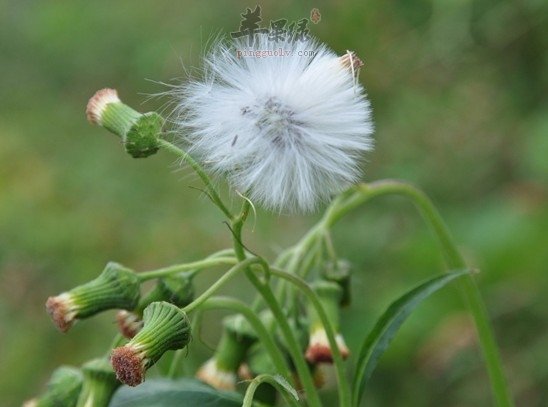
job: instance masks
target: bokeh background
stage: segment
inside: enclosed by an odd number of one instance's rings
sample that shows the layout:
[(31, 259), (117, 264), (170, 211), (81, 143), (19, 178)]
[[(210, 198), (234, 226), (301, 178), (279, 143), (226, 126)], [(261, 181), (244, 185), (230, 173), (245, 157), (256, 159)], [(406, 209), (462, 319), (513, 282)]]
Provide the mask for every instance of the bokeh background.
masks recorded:
[[(182, 66), (198, 66), (200, 56), (211, 36), (237, 30), (242, 12), (255, 1), (63, 1), (0, 0), (0, 406), (16, 406), (40, 390), (52, 369), (61, 363), (78, 365), (106, 350), (115, 331), (111, 313), (77, 325), (67, 336), (56, 332), (44, 310), (44, 299), (96, 276), (111, 259), (141, 271), (198, 258), (229, 245), (230, 235), (216, 209), (193, 188), (199, 182), (164, 152), (145, 160), (134, 160), (124, 153), (115, 137), (87, 123), (83, 113), (88, 98), (100, 87), (116, 87), (126, 102), (144, 111), (167, 108), (168, 99), (151, 99), (147, 96), (167, 89), (155, 81), (170, 82), (184, 77)], [(435, 200), (470, 262), (482, 271), (477, 277), (494, 323), (512, 389), (520, 406), (548, 406), (548, 118), (548, 3), (543, 0), (399, 0), (299, 1), (262, 1), (264, 21), (281, 18), (298, 21), (318, 6), (323, 19), (310, 31), (337, 51), (354, 50), (366, 61), (360, 76), (374, 106), (376, 150), (366, 158), (364, 181), (393, 177), (413, 181)], [(408, 321), (377, 369), (365, 400), (371, 405), (484, 406), (490, 403), (488, 383), (459, 292), (451, 287), (428, 300)], [(405, 289), (442, 269), (442, 259), (431, 236), (409, 203), (399, 198), (382, 199), (356, 211), (336, 227), (335, 240), (340, 254), (354, 263), (354, 305), (342, 315), (349, 346), (355, 350), (379, 313)], [(296, 217), (279, 216), (259, 211), (254, 229), (245, 231), (249, 247), (270, 257), (300, 237), (320, 215)], [(190, 371), (211, 352), (196, 339), (184, 365)], [(210, 314), (202, 331), (211, 347), (217, 338), (219, 315)], [(225, 291), (248, 299), (250, 289), (240, 280)], [(198, 286), (204, 288), (223, 271), (218, 269), (199, 279)]]

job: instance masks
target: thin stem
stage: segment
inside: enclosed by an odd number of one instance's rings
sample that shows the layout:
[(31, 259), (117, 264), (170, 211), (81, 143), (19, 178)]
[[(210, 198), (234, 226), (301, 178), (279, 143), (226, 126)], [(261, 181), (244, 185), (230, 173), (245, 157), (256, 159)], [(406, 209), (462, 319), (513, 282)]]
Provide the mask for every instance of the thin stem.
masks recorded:
[[(385, 180), (372, 183), (358, 185), (355, 189), (351, 189), (352, 193), (337, 201), (329, 208), (321, 222), (324, 228), (330, 228), (347, 213), (372, 198), (377, 196), (395, 194), (406, 196), (413, 202), (436, 236), (442, 248), (448, 269), (463, 269), (468, 268), (443, 220), (431, 201), (424, 193), (408, 183), (392, 180)], [(490, 379), (494, 398), (498, 406), (514, 406), (506, 381), (499, 352), (489, 320), (488, 314), (475, 281), (472, 275), (465, 275), (459, 282), (465, 294), (467, 302), (475, 323), (481, 348), (485, 359), (487, 369)]]
[(351, 391), (349, 383), (345, 376), (345, 370), (342, 357), (336, 341), (335, 331), (323, 307), (316, 294), (305, 280), (294, 274), (283, 271), (272, 267), (271, 272), (272, 274), (285, 280), (296, 286), (300, 291), (306, 295), (311, 303), (314, 307), (320, 319), (325, 330), (328, 341), (332, 352), (339, 388), (339, 407), (351, 406)]
[(239, 300), (227, 297), (211, 297), (202, 305), (201, 310), (214, 309), (220, 308), (229, 309), (244, 316), (252, 327), (268, 353), (278, 372), (288, 380), (291, 376), (290, 371), (285, 358), (283, 354), (278, 347), (262, 322), (255, 312), (246, 304)]
[[(320, 398), (314, 384), (313, 378), (304, 358), (303, 353), (296, 338), (280, 305), (267, 282), (263, 284), (257, 277), (249, 267), (245, 271), (247, 277), (259, 292), (267, 305), (271, 310), (279, 325), (281, 331), (285, 338), (287, 346), (302, 384), (308, 397), (310, 406), (316, 407), (322, 405)], [(241, 239), (243, 226), (249, 213), (250, 207), (250, 202), (245, 199), (240, 215), (232, 221), (232, 229), (234, 234), (233, 238), (235, 253), (239, 260), (245, 262), (245, 251)], [(269, 264), (264, 261), (259, 264), (263, 267), (265, 274), (269, 275), (270, 271)]]
[(261, 374), (252, 380), (246, 390), (243, 402), (242, 407), (253, 407), (253, 400), (255, 392), (260, 385), (264, 383), (267, 383), (271, 385), (281, 394), (288, 405), (295, 407), (299, 407), (296, 397), (296, 391), (294, 395), (286, 386), (285, 386), (280, 383), (280, 379), (268, 374)]
[(239, 262), (233, 257), (217, 257), (215, 258), (209, 258), (195, 262), (180, 264), (145, 272), (138, 273), (138, 275), (141, 282), (147, 281), (153, 279), (165, 277), (187, 271), (198, 270), (221, 265), (233, 265)]
[(180, 364), (184, 354), (187, 350), (185, 347), (184, 349), (180, 349), (176, 350), (172, 359), (170, 365), (168, 372), (167, 377), (171, 379), (175, 379), (177, 376), (178, 372), (178, 368)]
[(245, 260), (237, 264), (220, 277), (219, 279), (191, 303), (181, 309), (188, 314), (195, 310), (195, 309), (201, 305), (224, 285), (232, 279), (237, 274), (242, 271), (246, 270), (253, 264), (263, 264), (265, 260), (256, 257)]
[[(302, 275), (302, 272), (308, 272), (307, 267), (301, 267), (307, 256), (315, 257), (315, 253), (311, 253), (311, 249), (316, 246), (319, 238), (324, 232), (323, 225), (320, 223), (313, 227), (293, 248), (291, 257), (289, 259), (287, 267), (285, 269), (290, 273)], [(281, 302), (285, 301), (287, 294), (287, 282), (281, 280), (277, 288), (277, 294)]]
[(204, 184), (211, 199), (218, 208), (230, 219), (232, 218), (232, 214), (224, 204), (206, 172), (204, 170), (188, 153), (166, 140), (160, 138), (159, 142), (160, 146), (178, 156), (194, 170), (201, 179)]

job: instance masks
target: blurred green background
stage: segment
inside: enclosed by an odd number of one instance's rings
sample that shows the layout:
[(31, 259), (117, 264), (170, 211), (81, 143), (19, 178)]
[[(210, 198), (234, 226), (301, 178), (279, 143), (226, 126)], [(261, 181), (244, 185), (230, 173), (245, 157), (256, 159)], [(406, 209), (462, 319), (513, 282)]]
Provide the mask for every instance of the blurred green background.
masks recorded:
[[(198, 66), (200, 54), (212, 36), (237, 30), (243, 9), (256, 3), (237, 1), (0, 1), (0, 406), (16, 406), (39, 391), (53, 368), (60, 364), (79, 364), (106, 351), (115, 330), (112, 312), (76, 326), (67, 336), (56, 332), (44, 310), (45, 298), (95, 277), (111, 259), (141, 271), (200, 257), (229, 245), (230, 236), (217, 210), (188, 185), (200, 185), (188, 171), (179, 169), (173, 157), (163, 152), (146, 160), (134, 160), (124, 153), (116, 138), (86, 122), (84, 112), (87, 99), (100, 87), (116, 87), (126, 102), (142, 110), (169, 108), (167, 99), (148, 99), (147, 95), (166, 90), (154, 80), (168, 82), (185, 76), (182, 66)], [(477, 276), (496, 329), (512, 390), (521, 406), (548, 406), (548, 100), (548, 3), (544, 0), (397, 0), (360, 0), (321, 2), (262, 1), (264, 20), (307, 18), (312, 7), (318, 7), (323, 19), (310, 30), (339, 53), (351, 48), (366, 62), (360, 76), (374, 107), (376, 150), (367, 157), (364, 181), (393, 177), (412, 181), (424, 189), (438, 205), (469, 261), (483, 271)], [(379, 365), (366, 398), (367, 405), (486, 406), (490, 400), (488, 384), (459, 292), (451, 287), (433, 297), (413, 315)], [(338, 251), (355, 264), (354, 305), (342, 315), (349, 346), (355, 351), (375, 319), (391, 300), (420, 280), (442, 269), (442, 261), (432, 237), (409, 203), (395, 197), (368, 204), (343, 220), (334, 233)], [(284, 246), (297, 240), (319, 216), (285, 217), (259, 211), (255, 228), (246, 230), (247, 246), (272, 258)], [(190, 370), (211, 353), (195, 339), (185, 365)], [(209, 314), (202, 332), (211, 346), (218, 334), (218, 314)], [(241, 280), (225, 291), (248, 298), (249, 287)], [(218, 269), (198, 281), (201, 289), (223, 271)]]

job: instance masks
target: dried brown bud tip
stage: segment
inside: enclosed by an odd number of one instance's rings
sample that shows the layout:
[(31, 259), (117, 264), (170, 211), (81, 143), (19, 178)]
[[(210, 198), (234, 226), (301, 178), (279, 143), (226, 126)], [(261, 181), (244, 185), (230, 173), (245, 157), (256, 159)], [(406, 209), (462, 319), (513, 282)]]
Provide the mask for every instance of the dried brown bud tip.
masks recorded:
[(64, 333), (68, 331), (74, 323), (76, 312), (72, 311), (72, 301), (70, 295), (64, 293), (57, 296), (47, 298), (46, 309), (52, 320), (59, 330)]
[(101, 118), (105, 108), (110, 103), (117, 103), (121, 102), (115, 89), (105, 88), (96, 92), (89, 100), (86, 109), (86, 116), (88, 121), (93, 124), (102, 125)]
[(340, 61), (342, 65), (346, 68), (351, 70), (354, 75), (356, 75), (358, 70), (362, 67), (364, 66), (364, 64), (362, 60), (358, 58), (355, 52), (351, 51), (347, 51), (347, 53), (339, 58)]
[(126, 345), (127, 346), (120, 347), (113, 350), (111, 356), (111, 363), (116, 373), (117, 379), (126, 384), (126, 385), (134, 387), (140, 384), (144, 381), (146, 370), (146, 364), (140, 351), (134, 347)]
[[(324, 329), (318, 329), (311, 335), (309, 345), (304, 356), (309, 362), (314, 364), (319, 363), (333, 363), (333, 356), (326, 333)], [(345, 343), (344, 338), (338, 333), (335, 338), (339, 351), (343, 359), (346, 359), (349, 355), (349, 350)]]
[(143, 325), (143, 321), (135, 313), (124, 310), (122, 310), (117, 313), (116, 318), (117, 325), (120, 332), (125, 338), (131, 339), (142, 329)]
[(200, 380), (219, 390), (234, 391), (236, 388), (237, 376), (235, 372), (224, 370), (218, 366), (217, 362), (213, 357), (203, 364), (196, 374), (196, 377)]

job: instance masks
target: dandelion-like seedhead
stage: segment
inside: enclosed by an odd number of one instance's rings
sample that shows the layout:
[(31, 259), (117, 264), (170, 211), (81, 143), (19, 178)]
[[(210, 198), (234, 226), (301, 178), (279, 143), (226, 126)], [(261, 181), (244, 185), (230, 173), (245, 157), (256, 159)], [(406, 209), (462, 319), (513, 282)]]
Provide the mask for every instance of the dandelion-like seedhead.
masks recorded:
[[(363, 153), (371, 149), (373, 126), (371, 120), (370, 107), (362, 86), (357, 83), (356, 75), (361, 62), (352, 52), (340, 58), (331, 50), (314, 40), (277, 42), (268, 40), (267, 36), (257, 34), (251, 48), (247, 41), (236, 41), (228, 45), (222, 42), (216, 43), (204, 61), (204, 77), (200, 80), (191, 80), (176, 89), (177, 96), (176, 125), (184, 143), (213, 173), (226, 176), (233, 187), (269, 209), (284, 212), (308, 212), (360, 178), (359, 162)], [(241, 50), (254, 51), (262, 53), (263, 57), (243, 56)]]

